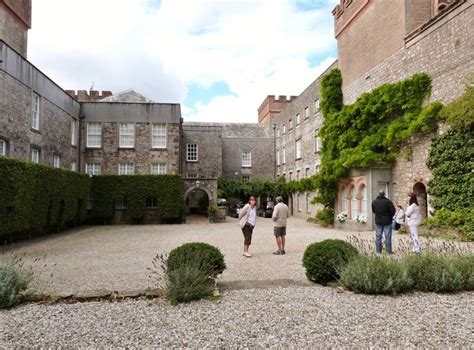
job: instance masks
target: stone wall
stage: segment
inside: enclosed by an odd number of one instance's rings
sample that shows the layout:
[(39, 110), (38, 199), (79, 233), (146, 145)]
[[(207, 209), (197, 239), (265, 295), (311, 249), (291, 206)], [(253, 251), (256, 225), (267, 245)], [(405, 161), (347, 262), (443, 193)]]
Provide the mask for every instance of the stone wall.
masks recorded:
[(5, 42), (21, 55), (26, 58), (27, 54), (27, 34), (28, 30), (31, 26), (31, 0), (0, 0), (0, 39)]
[(0, 137), (8, 142), (8, 156), (23, 160), (31, 160), (31, 146), (40, 149), (40, 163), (49, 165), (53, 165), (53, 156), (60, 156), (60, 167), (71, 169), (71, 162), (79, 163), (77, 147), (71, 145), (71, 127), (72, 120), (78, 118), (61, 109), (40, 94), (40, 127), (38, 131), (31, 128), (32, 105), (33, 90), (20, 82), (2, 70), (0, 70)]

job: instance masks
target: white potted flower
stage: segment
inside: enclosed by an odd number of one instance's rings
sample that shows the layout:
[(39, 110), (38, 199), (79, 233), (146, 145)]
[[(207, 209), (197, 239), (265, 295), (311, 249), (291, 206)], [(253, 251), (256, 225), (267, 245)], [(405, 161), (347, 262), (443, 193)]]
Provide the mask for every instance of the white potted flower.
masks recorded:
[(364, 214), (360, 214), (362, 213), (358, 214), (357, 219), (356, 218), (357, 222), (364, 224), (367, 223), (367, 216)]
[(348, 216), (347, 212), (343, 211), (339, 213), (336, 217), (338, 221), (342, 223), (346, 221)]

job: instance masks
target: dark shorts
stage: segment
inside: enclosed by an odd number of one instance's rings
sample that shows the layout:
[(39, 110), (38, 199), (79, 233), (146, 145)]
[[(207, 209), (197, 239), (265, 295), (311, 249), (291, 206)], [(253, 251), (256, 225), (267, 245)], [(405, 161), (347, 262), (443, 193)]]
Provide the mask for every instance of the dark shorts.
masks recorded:
[(281, 236), (285, 236), (286, 234), (286, 227), (274, 227), (274, 234), (276, 237)]
[(242, 229), (242, 230), (244, 237), (244, 245), (251, 245), (252, 234), (253, 232), (254, 226), (251, 225), (247, 223)]

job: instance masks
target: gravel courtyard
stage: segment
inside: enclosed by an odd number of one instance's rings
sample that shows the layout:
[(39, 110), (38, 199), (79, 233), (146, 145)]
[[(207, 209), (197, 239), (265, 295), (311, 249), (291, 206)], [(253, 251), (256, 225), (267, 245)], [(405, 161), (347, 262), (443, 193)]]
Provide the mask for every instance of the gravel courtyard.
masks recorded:
[[(201, 301), (171, 307), (163, 299), (47, 305), (35, 304), (24, 305), (8, 310), (0, 310), (0, 348), (78, 347), (83, 348), (139, 347), (180, 348), (427, 348), (474, 348), (474, 329), (472, 318), (474, 311), (474, 292), (449, 295), (429, 293), (413, 293), (396, 297), (359, 295), (308, 283), (300, 262), (305, 248), (310, 243), (328, 238), (343, 238), (355, 233), (325, 229), (296, 218), (289, 219), (287, 255), (274, 257), (275, 244), (272, 234), (272, 222), (268, 219), (259, 219), (254, 235), (251, 260), (242, 256), (242, 235), (235, 219), (229, 218), (223, 224), (209, 224), (204, 220), (193, 218), (189, 224), (162, 226), (113, 226), (85, 227), (63, 233), (10, 246), (2, 257), (26, 253), (24, 259), (28, 266), (36, 257), (47, 256), (39, 261), (40, 268), (35, 288), (51, 294), (64, 294), (97, 290), (128, 291), (149, 287), (146, 270), (155, 254), (168, 251), (185, 242), (202, 241), (218, 246), (224, 254), (228, 268), (219, 282), (224, 287), (222, 299), (214, 301)], [(372, 239), (372, 233), (362, 233), (362, 237)]]

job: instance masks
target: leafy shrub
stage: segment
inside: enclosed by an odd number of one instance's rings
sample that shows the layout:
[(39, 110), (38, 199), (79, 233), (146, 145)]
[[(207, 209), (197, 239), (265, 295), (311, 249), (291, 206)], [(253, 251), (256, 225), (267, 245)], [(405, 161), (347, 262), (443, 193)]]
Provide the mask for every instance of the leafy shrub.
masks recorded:
[(319, 224), (324, 227), (333, 225), (334, 223), (334, 210), (331, 208), (325, 208), (323, 209), (318, 211), (315, 216), (315, 221)]
[(5, 262), (0, 265), (0, 309), (7, 308), (15, 305), (19, 303), (20, 299), (19, 294), (26, 289), (28, 285), (30, 280), (30, 276), (17, 267), (16, 265), (10, 262)]
[(465, 284), (464, 276), (458, 268), (451, 257), (443, 256), (430, 253), (425, 254), (415, 254), (407, 256), (401, 261), (409, 276), (413, 281), (413, 285), (416, 290), (428, 292), (453, 292), (462, 290), (464, 288)]
[(474, 290), (474, 255), (470, 254), (465, 254), (453, 257), (452, 258), (452, 262), (456, 269), (461, 273), (463, 280), (463, 290)]
[(412, 285), (412, 281), (409, 277), (407, 272), (399, 262), (392, 258), (384, 256), (368, 256), (360, 255), (349, 261), (348, 264), (341, 268), (339, 272), (340, 276), (340, 282), (347, 288), (357, 293), (372, 294), (390, 294), (394, 295), (408, 291)]
[(214, 281), (207, 272), (205, 266), (198, 266), (188, 263), (179, 266), (172, 270), (168, 270), (167, 277), (167, 294), (170, 301), (173, 304), (198, 300), (212, 295), (214, 287)]
[(166, 267), (169, 272), (177, 269), (183, 266), (193, 266), (199, 269), (204, 269), (208, 275), (214, 277), (223, 272), (226, 267), (224, 257), (218, 248), (206, 243), (195, 242), (193, 243), (186, 243), (172, 250), (169, 255), (167, 260)]
[(306, 248), (303, 258), (303, 265), (306, 269), (306, 275), (308, 279), (316, 283), (325, 284), (330, 281), (338, 280), (339, 276), (338, 271), (352, 258), (358, 254), (358, 251), (350, 244), (344, 241), (335, 239), (329, 239), (321, 242), (313, 243)]

